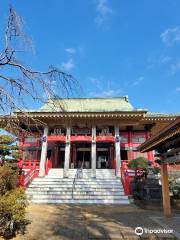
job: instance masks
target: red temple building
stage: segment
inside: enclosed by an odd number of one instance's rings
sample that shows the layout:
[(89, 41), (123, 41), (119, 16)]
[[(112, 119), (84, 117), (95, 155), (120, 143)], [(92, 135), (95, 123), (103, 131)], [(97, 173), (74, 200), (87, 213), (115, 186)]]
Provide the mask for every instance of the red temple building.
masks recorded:
[[(12, 121), (18, 122), (19, 125), (26, 130), (25, 134), (21, 133), (19, 139), (20, 148), (22, 152), (22, 159), (20, 163), (23, 169), (26, 169), (27, 177), (24, 184), (25, 186), (33, 176), (39, 176), (39, 182), (51, 175), (59, 177), (61, 174), (61, 179), (67, 179), (76, 179), (76, 169), (83, 169), (84, 174), (89, 174), (89, 181), (95, 181), (95, 179), (104, 179), (103, 175), (112, 177), (116, 181), (119, 177), (123, 182), (121, 169), (129, 161), (140, 156), (147, 157), (154, 165), (154, 156), (153, 151), (143, 153), (137, 152), (137, 147), (144, 142), (155, 132), (176, 119), (176, 115), (153, 113), (149, 112), (145, 109), (137, 109), (132, 106), (127, 97), (118, 97), (116, 98), (78, 98), (50, 100), (37, 110), (32, 110), (28, 112), (29, 119), (27, 124), (22, 113), (17, 112), (11, 117)], [(1, 125), (7, 120), (1, 117)]]

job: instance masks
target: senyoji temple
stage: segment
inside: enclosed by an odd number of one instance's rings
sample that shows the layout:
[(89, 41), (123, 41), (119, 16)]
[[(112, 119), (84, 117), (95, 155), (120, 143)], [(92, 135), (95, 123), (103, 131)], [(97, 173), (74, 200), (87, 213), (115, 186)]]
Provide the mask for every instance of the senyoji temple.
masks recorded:
[[(26, 129), (25, 133), (19, 135), (20, 148), (22, 152), (21, 165), (25, 168), (31, 170), (33, 165), (36, 169), (40, 178), (44, 177), (51, 169), (63, 169), (63, 179), (71, 178), (72, 169), (83, 169), (91, 173), (91, 178), (96, 179), (102, 174), (110, 174), (110, 170), (116, 178), (122, 178), (121, 166), (125, 163), (140, 156), (146, 157), (154, 164), (154, 155), (153, 151), (142, 153), (137, 151), (137, 147), (148, 139), (153, 134), (171, 122), (175, 120), (177, 116), (172, 114), (168, 114), (152, 113), (145, 109), (134, 108), (127, 97), (117, 97), (113, 98), (82, 98), (60, 99), (51, 99), (40, 108), (36, 110), (27, 111), (28, 119), (28, 127), (24, 118), (24, 113), (18, 112), (11, 116), (11, 120), (17, 123), (22, 128)], [(0, 119), (2, 127), (6, 120), (7, 121), (6, 117)]]
[[(45, 164), (48, 159), (52, 168), (64, 168), (66, 177), (68, 177), (68, 168), (80, 168), (83, 162), (83, 168), (92, 169), (92, 174), (95, 176), (97, 168), (105, 168), (116, 169), (116, 175), (119, 176), (120, 172), (121, 161), (130, 160), (142, 155), (152, 161), (155, 159), (152, 151), (143, 154), (136, 151), (137, 147), (148, 139), (152, 133), (160, 129), (172, 121), (176, 119), (175, 115), (158, 114), (149, 112), (145, 109), (137, 109), (132, 106), (127, 97), (117, 97), (115, 98), (76, 98), (70, 99), (50, 100), (39, 109), (29, 111), (27, 114), (36, 120), (29, 123), (30, 132), (20, 136), (20, 145), (23, 152), (22, 157), (23, 161), (40, 161), (39, 175), (44, 177), (45, 171)], [(21, 121), (21, 113), (18, 112), (14, 114), (14, 122), (16, 118), (23, 129), (25, 123)], [(36, 129), (38, 122), (40, 131)], [(1, 118), (1, 122), (6, 120)], [(41, 122), (44, 124), (43, 130)]]
[[(52, 168), (64, 168), (64, 176), (68, 178), (68, 169), (81, 167), (92, 170), (92, 174), (95, 178), (96, 173), (96, 169), (102, 169), (107, 168), (116, 170), (116, 175), (120, 177), (120, 166), (123, 161), (134, 159), (139, 156), (143, 156), (152, 161), (155, 159), (152, 151), (145, 153), (136, 152), (137, 147), (148, 139), (152, 133), (157, 131), (176, 119), (176, 115), (153, 113), (149, 112), (145, 109), (134, 108), (127, 97), (117, 97), (115, 98), (76, 98), (68, 99), (50, 100), (39, 109), (29, 111), (28, 115), (32, 117), (35, 121), (31, 121), (28, 126), (29, 132), (20, 136), (20, 145), (23, 152), (22, 156), (22, 160), (26, 162), (31, 161), (35, 161), (40, 163), (39, 176), (45, 176), (45, 164), (48, 159)], [(13, 117), (14, 121), (18, 120), (18, 124), (23, 128), (24, 122), (20, 112), (16, 112)], [(6, 121), (6, 119), (1, 118), (1, 122)], [(39, 122), (39, 129), (37, 132), (37, 126)]]

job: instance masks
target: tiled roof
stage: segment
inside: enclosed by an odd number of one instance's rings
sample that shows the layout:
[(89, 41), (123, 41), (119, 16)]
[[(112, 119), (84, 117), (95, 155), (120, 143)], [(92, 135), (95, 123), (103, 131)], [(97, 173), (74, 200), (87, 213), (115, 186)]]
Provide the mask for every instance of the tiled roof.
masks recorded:
[(96, 112), (94, 113), (103, 112), (119, 112), (126, 111), (124, 112), (137, 111), (144, 111), (141, 109), (136, 109), (132, 106), (127, 97), (118, 97), (114, 98), (74, 98), (64, 99), (50, 100), (37, 110), (34, 112)]
[(174, 114), (170, 113), (163, 113), (151, 112), (147, 112), (146, 117), (175, 117), (180, 116), (180, 113), (172, 113)]

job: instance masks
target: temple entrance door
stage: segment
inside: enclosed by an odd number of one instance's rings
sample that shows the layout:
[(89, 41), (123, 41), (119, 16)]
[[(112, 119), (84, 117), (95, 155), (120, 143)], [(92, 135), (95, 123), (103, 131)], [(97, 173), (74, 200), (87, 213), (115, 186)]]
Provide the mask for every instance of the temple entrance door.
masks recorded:
[(53, 168), (64, 168), (65, 152), (65, 148), (64, 144), (59, 145), (61, 144), (57, 145), (56, 146), (54, 149), (54, 157), (53, 164)]
[(58, 158), (57, 168), (64, 168), (65, 154), (65, 149), (64, 148), (60, 148), (59, 159)]
[(77, 142), (72, 144), (71, 158), (71, 162), (70, 167), (73, 168), (79, 168), (84, 167), (82, 168), (90, 169), (91, 167), (91, 143), (85, 142)]
[(76, 167), (79, 168), (83, 167), (83, 169), (90, 169), (91, 167), (91, 149), (89, 148), (77, 148), (77, 152)]
[(99, 169), (108, 169), (112, 168), (112, 161), (111, 144), (109, 143), (98, 143), (97, 146), (97, 158), (96, 167)]

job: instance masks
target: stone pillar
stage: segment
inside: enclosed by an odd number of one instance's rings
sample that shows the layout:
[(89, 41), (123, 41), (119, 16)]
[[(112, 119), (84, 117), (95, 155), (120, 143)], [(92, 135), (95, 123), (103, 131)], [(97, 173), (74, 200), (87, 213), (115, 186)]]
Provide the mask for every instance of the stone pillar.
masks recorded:
[(65, 155), (64, 170), (64, 178), (68, 178), (68, 173), (70, 161), (70, 146), (71, 148), (70, 142), (71, 128), (69, 127), (67, 127), (66, 132), (66, 138), (65, 151)]
[(128, 154), (128, 159), (129, 161), (134, 159), (133, 144), (132, 127), (131, 129), (129, 126), (128, 133), (128, 143), (129, 147)]
[(48, 132), (48, 128), (47, 125), (44, 129), (44, 131), (42, 139), (41, 155), (40, 164), (39, 172), (39, 176), (41, 177), (45, 176), (45, 168), (47, 157), (47, 148), (48, 144), (47, 142)]
[(93, 126), (92, 129), (92, 137), (91, 152), (91, 161), (92, 177), (95, 178), (96, 178), (96, 126)]
[(120, 172), (121, 162), (120, 147), (120, 137), (119, 130), (119, 126), (115, 126), (115, 151), (116, 167), (116, 175), (119, 179), (120, 177)]

